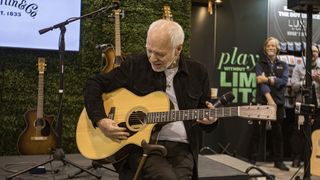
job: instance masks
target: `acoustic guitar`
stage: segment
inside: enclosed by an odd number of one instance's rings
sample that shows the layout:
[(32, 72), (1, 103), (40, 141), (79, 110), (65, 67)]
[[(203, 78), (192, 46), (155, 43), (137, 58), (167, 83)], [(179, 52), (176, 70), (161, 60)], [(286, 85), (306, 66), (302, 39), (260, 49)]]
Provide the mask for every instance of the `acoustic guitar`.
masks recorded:
[(320, 176), (320, 129), (316, 130), (312, 133), (312, 152), (310, 162), (310, 171), (312, 175), (316, 176)]
[(37, 109), (30, 110), (25, 113), (24, 116), (26, 124), (26, 127), (20, 135), (18, 139), (17, 147), (20, 154), (27, 155), (46, 154), (50, 154), (56, 145), (56, 135), (53, 129), (52, 125), (54, 120), (53, 116), (48, 116), (43, 114), (44, 85), (44, 73), (46, 65), (44, 58), (38, 58), (38, 69), (39, 73), (38, 80), (39, 78), (38, 85), (38, 90)]
[[(113, 10), (115, 21), (115, 49), (111, 46), (107, 47), (107, 48), (104, 53), (105, 55), (105, 59), (106, 61), (104, 66), (101, 70), (102, 73), (106, 73), (117, 67), (121, 65), (121, 64), (124, 60), (121, 54), (121, 48), (120, 29), (120, 15), (122, 11), (120, 8), (118, 9)], [(114, 0), (114, 2), (119, 3), (120, 3), (119, 0)]]
[(276, 110), (274, 106), (263, 105), (257, 106), (249, 106), (227, 107), (211, 109), (201, 109), (181, 110), (177, 111), (173, 110), (170, 111), (170, 102), (165, 92), (159, 91), (141, 97), (134, 94), (126, 89), (122, 88), (115, 91), (103, 95), (105, 111), (107, 113), (109, 118), (114, 119), (118, 126), (125, 127), (130, 134), (127, 140), (123, 140), (119, 143), (110, 139), (103, 134), (99, 128), (94, 128), (88, 117), (85, 108), (81, 114), (77, 125), (76, 134), (76, 143), (81, 154), (87, 158), (96, 160), (105, 159), (111, 162), (116, 162), (126, 156), (129, 149), (133, 146), (141, 146), (142, 139), (149, 143), (151, 139), (154, 142), (157, 135), (154, 130), (164, 123), (176, 121), (192, 120), (201, 119), (205, 117), (227, 117), (236, 116), (253, 119), (264, 120), (276, 120)]

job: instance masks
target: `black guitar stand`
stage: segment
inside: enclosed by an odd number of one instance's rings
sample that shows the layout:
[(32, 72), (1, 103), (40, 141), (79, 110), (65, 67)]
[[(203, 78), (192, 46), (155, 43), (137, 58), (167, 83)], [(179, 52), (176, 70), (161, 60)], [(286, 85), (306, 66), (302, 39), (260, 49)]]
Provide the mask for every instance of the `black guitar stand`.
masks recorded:
[(60, 30), (59, 43), (59, 48), (60, 70), (60, 75), (59, 98), (59, 104), (58, 119), (55, 130), (56, 130), (57, 138), (57, 144), (55, 149), (53, 153), (53, 157), (45, 162), (39, 164), (21, 171), (6, 177), (7, 180), (11, 179), (19, 175), (27, 172), (40, 166), (50, 163), (54, 161), (62, 161), (64, 165), (69, 164), (77, 168), (82, 170), (95, 177), (98, 179), (101, 179), (101, 176), (97, 175), (65, 158), (65, 154), (61, 146), (62, 126), (62, 122), (63, 118), (62, 114), (63, 106), (64, 81), (64, 63), (65, 43), (65, 39), (66, 25), (77, 20), (82, 19), (86, 17), (89, 17), (95, 14), (100, 13), (107, 11), (111, 9), (116, 9), (120, 7), (119, 3), (115, 2), (113, 2), (111, 6), (104, 7), (92, 12), (79, 17), (74, 17), (70, 18), (63, 22), (54, 25), (50, 27), (39, 30), (40, 35), (52, 30), (55, 29), (59, 28)]
[[(269, 174), (261, 169), (255, 166), (251, 166), (247, 168), (245, 172), (246, 174), (250, 175), (250, 179), (251, 178), (261, 177), (261, 175), (265, 177), (266, 179), (267, 180), (275, 180), (275, 176), (270, 174)], [(252, 170), (256, 170), (262, 174), (260, 175), (251, 175), (248, 173)]]
[[(105, 166), (101, 163), (97, 161), (93, 160), (92, 159), (91, 165), (86, 168), (88, 170), (94, 169), (103, 168), (107, 170), (111, 171), (115, 173), (118, 173), (115, 170)], [(74, 174), (68, 176), (69, 179), (75, 178), (75, 177), (85, 171), (81, 169), (79, 171), (74, 173)]]

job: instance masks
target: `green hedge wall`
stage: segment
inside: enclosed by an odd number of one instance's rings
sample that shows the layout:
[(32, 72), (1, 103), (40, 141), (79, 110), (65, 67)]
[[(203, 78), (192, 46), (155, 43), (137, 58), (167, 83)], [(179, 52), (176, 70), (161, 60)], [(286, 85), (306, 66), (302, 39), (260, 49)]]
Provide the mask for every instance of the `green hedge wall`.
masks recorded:
[[(1, 123), (0, 128), (0, 155), (13, 155), (18, 154), (16, 145), (19, 135), (26, 126), (24, 119), (24, 112), (37, 107), (38, 70), (36, 65), (38, 57), (46, 57), (47, 67), (45, 72), (44, 113), (48, 115), (54, 115), (57, 120), (59, 97), (59, 55), (58, 51), (52, 51), (8, 48), (0, 48), (0, 119)], [(94, 17), (81, 20), (81, 39), (79, 52), (66, 52), (64, 64), (64, 93), (62, 146), (66, 153), (73, 153), (78, 152), (76, 145), (75, 136), (76, 127), (79, 116), (83, 108), (83, 101), (82, 92), (84, 83), (89, 76), (99, 73), (101, 64), (101, 53), (95, 49), (95, 45), (105, 43), (114, 44), (114, 23), (109, 21), (107, 17), (109, 13), (105, 13)], [(152, 21), (162, 18), (163, 11), (162, 10), (164, 4), (170, 5), (174, 20), (180, 23), (183, 27), (186, 33), (186, 41), (183, 53), (189, 55), (190, 44), (191, 8), (191, 1), (181, 0), (168, 1), (140, 0), (121, 0), (121, 7), (125, 12), (125, 16), (121, 21), (121, 39), (122, 51), (127, 54), (144, 51), (146, 33), (148, 26)], [(112, 0), (82, 0), (82, 15), (111, 4)]]

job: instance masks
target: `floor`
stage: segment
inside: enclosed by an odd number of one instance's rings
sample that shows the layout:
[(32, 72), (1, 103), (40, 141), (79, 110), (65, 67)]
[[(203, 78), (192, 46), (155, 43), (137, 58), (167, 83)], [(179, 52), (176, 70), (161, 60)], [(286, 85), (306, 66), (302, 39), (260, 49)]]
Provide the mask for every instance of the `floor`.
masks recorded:
[[(82, 167), (88, 167), (92, 161), (85, 158), (79, 154), (67, 154), (65, 157), (65, 164), (60, 160), (55, 159), (50, 163), (45, 163), (52, 158), (48, 155), (36, 156), (0, 156), (0, 179), (28, 180), (39, 179), (69, 179), (71, 175), (79, 172), (79, 169), (72, 165), (73, 164), (79, 165)], [(199, 156), (199, 169), (200, 179), (248, 179), (251, 177), (257, 177), (249, 179), (266, 179), (263, 175), (250, 164), (234, 157), (222, 154), (218, 154), (212, 155)], [(303, 177), (303, 167), (299, 172), (297, 168), (290, 168), (290, 171), (281, 171), (274, 168), (272, 163), (258, 162), (256, 167), (269, 175), (275, 175), (275, 179), (286, 180), (295, 179), (296, 175), (302, 177)], [(118, 179), (118, 174), (107, 169), (99, 168), (90, 172), (94, 174), (90, 175), (84, 172), (78, 175), (73, 179), (97, 179), (94, 175), (102, 175), (101, 179), (115, 180)], [(31, 167), (39, 165), (40, 164), (44, 164), (39, 169), (34, 170), (32, 174), (28, 172), (17, 175), (14, 174)], [(320, 180), (320, 177), (310, 177), (314, 180)], [(106, 167), (113, 170), (112, 166), (109, 163)], [(289, 167), (292, 162), (285, 162)], [(250, 168), (253, 168), (248, 173), (244, 173)]]
[[(304, 172), (303, 171), (303, 167), (302, 165), (301, 169), (297, 168), (292, 168), (291, 166), (291, 162), (285, 162), (285, 163), (290, 170), (288, 171), (282, 171), (278, 169), (273, 167), (274, 164), (270, 162), (258, 162), (257, 165), (257, 167), (259, 167), (266, 170), (266, 171), (270, 172), (270, 173), (275, 175), (276, 179), (283, 180), (289, 180), (293, 179), (293, 180), (299, 177), (302, 179), (303, 177)], [(318, 177), (312, 176), (311, 179), (314, 180), (320, 180), (320, 177)]]
[[(303, 169), (303, 165), (300, 169), (298, 168), (292, 168), (291, 166), (291, 162), (285, 162), (288, 168), (289, 166), (289, 171), (282, 171), (276, 168), (274, 168), (274, 164), (271, 162), (258, 162), (257, 161), (256, 166), (253, 166), (247, 162), (243, 160), (238, 159), (231, 156), (218, 154), (216, 155), (207, 156), (211, 159), (224, 164), (234, 167), (239, 170), (243, 172), (247, 172), (253, 176), (256, 174), (261, 174), (254, 168), (252, 167), (256, 167), (270, 175), (274, 175), (275, 179), (283, 180), (287, 180), (296, 179), (300, 177), (302, 179), (304, 174)], [(318, 177), (312, 176), (311, 179), (314, 180), (320, 180), (320, 177)], [(261, 178), (257, 177), (256, 179), (264, 179), (266, 178)], [(249, 169), (250, 168), (253, 170), (248, 171)], [(253, 179), (255, 178), (250, 178)]]

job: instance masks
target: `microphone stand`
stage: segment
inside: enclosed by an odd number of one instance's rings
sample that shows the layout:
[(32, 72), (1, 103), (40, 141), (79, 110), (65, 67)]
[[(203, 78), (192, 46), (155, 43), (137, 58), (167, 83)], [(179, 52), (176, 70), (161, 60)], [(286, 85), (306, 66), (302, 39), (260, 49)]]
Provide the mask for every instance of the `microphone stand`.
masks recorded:
[(59, 104), (58, 119), (55, 130), (57, 135), (57, 144), (55, 149), (53, 153), (53, 158), (50, 159), (45, 162), (39, 164), (21, 171), (6, 177), (7, 180), (11, 179), (19, 175), (27, 172), (33, 169), (51, 162), (57, 160), (62, 161), (64, 165), (69, 164), (80, 169), (97, 178), (97, 179), (101, 179), (101, 175), (97, 175), (86, 169), (76, 164), (65, 158), (65, 154), (61, 146), (62, 128), (62, 122), (63, 118), (62, 113), (63, 104), (64, 82), (64, 63), (65, 43), (65, 39), (66, 25), (77, 20), (86, 18), (98, 13), (103, 13), (101, 12), (107, 11), (111, 9), (118, 9), (119, 7), (119, 3), (117, 2), (113, 2), (111, 6), (108, 6), (104, 7), (92, 12), (79, 17), (74, 17), (67, 19), (67, 20), (49, 27), (39, 30), (40, 35), (48, 32), (54, 29), (60, 29), (59, 44), (59, 51), (60, 69), (59, 67), (60, 73), (59, 98)]
[[(313, 98), (312, 83), (311, 71), (312, 47), (312, 19), (313, 9), (312, 5), (308, 5), (306, 13), (307, 13), (307, 26), (306, 47), (306, 86), (309, 91), (308, 95), (305, 100), (306, 104), (313, 104)], [(312, 148), (311, 141), (311, 124), (310, 115), (305, 115), (305, 120), (303, 125), (304, 131), (306, 138), (304, 160), (304, 174), (303, 179), (305, 179), (310, 178), (311, 174), (310, 173), (310, 160)]]

